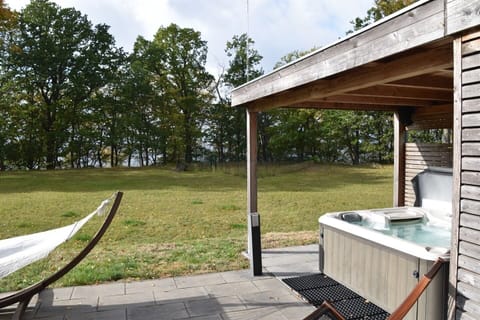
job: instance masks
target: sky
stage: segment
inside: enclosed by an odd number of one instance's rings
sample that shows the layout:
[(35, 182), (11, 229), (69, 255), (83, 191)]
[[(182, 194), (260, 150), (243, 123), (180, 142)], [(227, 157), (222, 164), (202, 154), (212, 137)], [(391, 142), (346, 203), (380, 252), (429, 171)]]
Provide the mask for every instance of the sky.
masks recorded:
[[(115, 37), (117, 46), (122, 47), (130, 53), (136, 38), (140, 35), (150, 41), (159, 28), (174, 23), (184, 28), (191, 28), (201, 32), (202, 39), (207, 41), (209, 51), (207, 61), (207, 70), (217, 77), (223, 68), (228, 68), (228, 58), (225, 53), (226, 42), (232, 39), (233, 35), (239, 35), (247, 32), (255, 42), (254, 46), (263, 58), (261, 66), (265, 72), (269, 72), (281, 57), (295, 50), (307, 50), (311, 48), (325, 46), (345, 36), (346, 31), (351, 29), (350, 21), (357, 17), (364, 17), (368, 9), (373, 6), (373, 0), (132, 0), (53, 0), (62, 7), (73, 7), (85, 14), (93, 24), (104, 23), (110, 26), (110, 32)], [(28, 4), (30, 0), (5, 0), (11, 9), (20, 10)]]

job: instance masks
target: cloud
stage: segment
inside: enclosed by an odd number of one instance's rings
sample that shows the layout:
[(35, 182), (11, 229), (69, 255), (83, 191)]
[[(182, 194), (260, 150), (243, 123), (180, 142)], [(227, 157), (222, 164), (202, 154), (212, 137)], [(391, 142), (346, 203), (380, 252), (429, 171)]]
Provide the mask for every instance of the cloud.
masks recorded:
[[(356, 17), (366, 15), (366, 11), (373, 5), (373, 0), (249, 0), (248, 29), (247, 25), (247, 0), (138, 0), (134, 1), (124, 0), (54, 0), (62, 7), (73, 7), (87, 15), (94, 24), (103, 23), (111, 26), (110, 32), (115, 36), (118, 45), (130, 52), (138, 35), (141, 35), (147, 39), (152, 39), (159, 27), (175, 23), (182, 27), (189, 27), (201, 32), (202, 38), (208, 42), (209, 51), (207, 67), (212, 74), (217, 75), (222, 67), (226, 67), (228, 62), (224, 51), (226, 43), (234, 36), (249, 31), (249, 35), (255, 40), (255, 47), (264, 58), (262, 64), (265, 71), (270, 71), (275, 63), (284, 55), (295, 50), (307, 50), (315, 46), (325, 46), (343, 36), (352, 27), (348, 22)], [(26, 0), (6, 0), (14, 10), (23, 7), (30, 1)]]

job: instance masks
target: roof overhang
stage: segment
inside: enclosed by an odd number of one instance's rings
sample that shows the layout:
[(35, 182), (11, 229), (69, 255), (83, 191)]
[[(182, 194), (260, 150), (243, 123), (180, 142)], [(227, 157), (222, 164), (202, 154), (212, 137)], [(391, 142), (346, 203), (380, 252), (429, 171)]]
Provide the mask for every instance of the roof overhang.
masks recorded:
[(480, 9), (478, 3), (460, 0), (432, 0), (418, 2), (403, 10), (349, 36), (272, 72), (232, 90), (232, 105), (246, 107), (251, 111), (263, 111), (280, 107), (396, 111), (405, 107), (424, 108), (443, 110), (453, 105), (453, 55), (452, 40), (463, 31), (472, 29), (480, 24), (480, 15), (472, 14)]

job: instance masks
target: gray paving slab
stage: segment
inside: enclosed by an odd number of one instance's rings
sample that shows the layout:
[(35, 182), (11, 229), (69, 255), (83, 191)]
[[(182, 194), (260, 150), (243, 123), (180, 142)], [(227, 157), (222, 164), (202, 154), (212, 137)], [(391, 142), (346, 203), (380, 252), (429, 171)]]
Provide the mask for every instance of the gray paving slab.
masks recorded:
[(187, 300), (191, 300), (204, 299), (208, 297), (209, 295), (207, 291), (204, 287), (195, 287), (191, 288), (185, 288), (172, 290), (168, 291), (154, 290), (154, 294), (156, 303), (159, 304), (171, 303), (173, 299), (174, 300), (182, 299)]
[(226, 283), (225, 279), (223, 278), (221, 274), (217, 273), (213, 273), (209, 274), (205, 274), (201, 275), (189, 276), (175, 277), (174, 280), (177, 288), (185, 288), (198, 287), (208, 285), (212, 285)]
[(237, 282), (233, 284), (231, 283), (226, 283), (215, 285), (207, 286), (205, 287), (210, 296), (218, 297), (227, 296), (231, 296), (245, 294), (250, 294), (257, 293), (261, 291), (252, 281), (245, 281), (243, 282)]
[(275, 275), (275, 277), (280, 279), (285, 278), (296, 277), (310, 274), (319, 272), (318, 263), (314, 264), (310, 263), (303, 264), (300, 266), (296, 263), (292, 263), (290, 264), (286, 264), (282, 265), (272, 266), (265, 268), (271, 274)]
[(305, 304), (301, 304), (294, 306), (290, 306), (286, 308), (281, 308), (280, 311), (285, 318), (293, 320), (298, 319), (302, 319), (307, 315), (312, 313), (316, 308), (308, 303), (303, 303)]
[(246, 306), (251, 309), (256, 308), (262, 308), (271, 306), (278, 307), (282, 307), (295, 306), (299, 304), (301, 300), (295, 295), (286, 292), (268, 291), (263, 291), (263, 292), (247, 295), (243, 295), (240, 297)]
[(119, 320), (126, 320), (127, 318), (126, 311), (123, 307), (122, 309), (118, 309), (102, 311), (98, 311), (85, 313), (79, 313), (71, 312), (68, 314), (66, 314), (64, 320), (114, 320), (112, 319)]
[(188, 311), (191, 316), (201, 316), (214, 315), (219, 314), (223, 312), (227, 313), (232, 311), (245, 310), (246, 308), (242, 300), (235, 296), (229, 296), (227, 297), (212, 298), (201, 300), (187, 301), (186, 306)]
[(68, 300), (72, 298), (73, 290), (74, 292), (75, 287), (68, 287), (64, 288), (56, 288), (54, 289), (48, 288), (44, 290), (39, 294), (39, 298), (45, 300), (49, 299), (53, 301), (56, 300)]
[(128, 294), (140, 292), (143, 292), (147, 290), (153, 290), (154, 288), (159, 290), (166, 291), (172, 290), (177, 288), (175, 282), (173, 278), (164, 278), (166, 279), (151, 280), (141, 281), (127, 282), (125, 285), (125, 293)]
[(144, 292), (139, 292), (131, 294), (125, 295), (119, 295), (111, 296), (113, 295), (105, 296), (100, 296), (98, 302), (98, 309), (99, 311), (123, 308), (129, 305), (155, 305), (155, 300), (154, 296), (153, 291), (146, 291)]
[(274, 266), (290, 265), (299, 260), (303, 264), (307, 262), (315, 262), (318, 269), (318, 245), (310, 245), (308, 246), (295, 247), (272, 249), (264, 250), (262, 253), (262, 267), (268, 268)]
[[(278, 278), (318, 272), (318, 245), (305, 246), (265, 250), (263, 254), (264, 275), (254, 277), (249, 270), (242, 270), (200, 275), (141, 281), (122, 281), (99, 285), (49, 289), (44, 290), (27, 310), (26, 319), (36, 320), (40, 319), (65, 320), (90, 319), (107, 320), (166, 319), (201, 320), (280, 319), (302, 319), (314, 310), (313, 306), (307, 304)], [(11, 318), (11, 312), (7, 318), (4, 308), (0, 314), (0, 320)]]
[(72, 295), (72, 299), (77, 299), (95, 296), (105, 296), (114, 295), (116, 296), (125, 294), (125, 282), (115, 282), (113, 283), (99, 285), (83, 286), (74, 287)]
[(211, 315), (195, 317), (191, 317), (179, 319), (178, 320), (213, 320), (223, 320), (226, 318), (221, 318), (223, 317), (219, 314), (214, 314), (216, 315)]
[(183, 302), (179, 302), (175, 303), (171, 303), (162, 305), (142, 306), (127, 307), (127, 320), (152, 320), (163, 319), (167, 320), (174, 319), (188, 318), (189, 314)]
[(271, 278), (269, 279), (261, 279), (252, 281), (253, 284), (261, 291), (274, 291), (288, 293), (291, 291), (284, 283), (280, 281), (276, 278)]
[(96, 306), (84, 305), (80, 304), (76, 301), (62, 301), (62, 304), (58, 305), (46, 305), (42, 303), (37, 310), (34, 317), (36, 319), (41, 319), (46, 318), (48, 319), (56, 317), (60, 315), (71, 317), (76, 316), (81, 316), (81, 315), (93, 313), (97, 311)]
[(256, 319), (272, 319), (287, 320), (281, 312), (275, 307), (267, 307), (263, 308), (251, 309), (246, 310), (222, 313), (222, 319), (227, 320), (233, 320)]
[(257, 277), (253, 276), (251, 271), (248, 269), (244, 269), (246, 270), (241, 270), (231, 271), (219, 273), (225, 281), (225, 282), (230, 283), (249, 281), (251, 281), (260, 278), (264, 279), (265, 278), (272, 278), (272, 276), (266, 275), (261, 276)]
[[(27, 308), (33, 308), (37, 305), (38, 301), (38, 295), (35, 295), (29, 302)], [(15, 303), (15, 304), (6, 307), (2, 310), (1, 308), (0, 310), (0, 316), (2, 312), (2, 311), (6, 311), (11, 312), (7, 310), (14, 310), (17, 308), (18, 304), (19, 303)], [(7, 297), (13, 294), (13, 292), (8, 292), (10, 293), (4, 293), (0, 294), (0, 299)]]
[[(14, 310), (1, 310), (0, 313), (0, 320), (11, 320), (13, 316), (14, 312)], [(24, 319), (32, 319), (33, 315), (31, 315), (32, 311), (29, 311), (30, 314)]]

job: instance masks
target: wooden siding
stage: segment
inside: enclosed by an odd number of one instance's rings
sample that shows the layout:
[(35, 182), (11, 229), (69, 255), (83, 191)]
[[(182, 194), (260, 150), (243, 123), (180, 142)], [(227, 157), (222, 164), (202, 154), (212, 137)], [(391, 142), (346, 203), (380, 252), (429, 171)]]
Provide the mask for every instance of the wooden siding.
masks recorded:
[(477, 1), (455, 0), (446, 0), (446, 33), (451, 34), (459, 32), (478, 25), (480, 22), (480, 3)]
[(411, 180), (419, 173), (428, 167), (446, 167), (451, 168), (452, 164), (453, 148), (451, 144), (431, 144), (405, 143), (405, 206), (413, 206), (415, 200), (415, 196)]
[[(452, 262), (452, 267), (456, 267), (454, 274), (455, 278), (450, 280), (451, 284), (455, 286), (456, 292), (456, 306), (455, 319), (478, 319), (480, 308), (480, 33), (466, 36), (457, 42), (454, 54), (456, 61), (455, 67), (458, 74), (462, 74), (456, 82), (456, 110), (455, 115), (459, 149), (455, 160), (458, 173), (454, 180), (454, 185), (459, 195), (459, 199), (456, 205), (456, 220), (458, 224), (454, 233), (454, 249), (457, 253), (457, 259)], [(469, 10), (458, 13), (458, 18), (455, 23), (464, 26), (467, 16), (471, 22), (479, 23), (480, 3), (471, 1), (468, 6)], [(448, 4), (453, 10), (459, 5), (459, 1), (452, 1)]]
[(447, 129), (451, 129), (453, 125), (453, 104), (448, 104), (446, 105), (438, 106), (426, 108), (416, 108), (414, 113), (412, 115), (412, 119), (413, 123), (407, 127), (410, 130), (414, 130), (439, 129), (443, 128)]
[(394, 177), (393, 204), (394, 207), (405, 206), (405, 145), (406, 135), (405, 126), (400, 120), (400, 116), (398, 112), (395, 112), (394, 115)]

